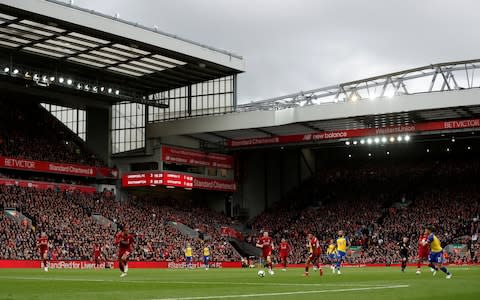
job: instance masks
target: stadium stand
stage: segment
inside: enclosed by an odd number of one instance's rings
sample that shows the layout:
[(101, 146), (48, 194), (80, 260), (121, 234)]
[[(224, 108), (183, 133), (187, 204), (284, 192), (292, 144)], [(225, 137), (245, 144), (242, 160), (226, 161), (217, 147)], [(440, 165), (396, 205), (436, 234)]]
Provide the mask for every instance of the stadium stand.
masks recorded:
[[(348, 259), (350, 263), (378, 263), (387, 264), (399, 261), (397, 244), (403, 236), (410, 237), (413, 255), (416, 255), (416, 243), (422, 226), (433, 223), (438, 229), (438, 233), (445, 245), (449, 244), (470, 242), (470, 248), (475, 249), (465, 256), (450, 257), (450, 261), (479, 261), (478, 244), (471, 240), (477, 231), (480, 208), (479, 186), (477, 181), (480, 170), (479, 162), (474, 159), (435, 161), (396, 164), (394, 169), (390, 164), (372, 167), (370, 162), (362, 167), (334, 167), (324, 171), (303, 183), (300, 189), (302, 193), (295, 192), (295, 201), (284, 202), (271, 212), (266, 212), (256, 217), (252, 223), (253, 235), (247, 237), (247, 241), (254, 243), (257, 235), (263, 230), (272, 231), (278, 244), (281, 237), (286, 237), (292, 245), (294, 250), (290, 259), (295, 263), (302, 263), (306, 257), (305, 236), (307, 232), (312, 232), (325, 243), (336, 236), (336, 231), (342, 229), (348, 232), (356, 253), (351, 253)], [(298, 202), (309, 206), (303, 209), (298, 207)], [(306, 201), (314, 198), (314, 203)], [(295, 202), (295, 207), (289, 206)]]
[(5, 245), (0, 254), (1, 259), (39, 259), (34, 238), (41, 232), (45, 232), (49, 235), (52, 245), (51, 258), (65, 260), (90, 260), (94, 244), (101, 245), (106, 259), (114, 260), (116, 248), (113, 244), (115, 231), (112, 226), (103, 226), (97, 223), (92, 216), (92, 212), (99, 213), (115, 222), (129, 227), (130, 231), (136, 235), (136, 243), (132, 256), (132, 260), (151, 261), (159, 261), (164, 260), (180, 262), (184, 259), (183, 248), (187, 240), (191, 241), (196, 258), (200, 259), (204, 243), (198, 239), (190, 240), (168, 223), (172, 221), (181, 221), (209, 235), (212, 239), (205, 242), (212, 248), (214, 259), (220, 261), (239, 260), (238, 256), (231, 245), (220, 236), (218, 224), (230, 222), (227, 218), (217, 213), (198, 208), (188, 207), (182, 210), (160, 205), (154, 201), (133, 200), (120, 203), (115, 201), (111, 196), (104, 194), (88, 194), (38, 190), (13, 186), (1, 186), (0, 191), (0, 203), (3, 208), (14, 208), (32, 219), (32, 227), (23, 226), (8, 219), (2, 215), (0, 231), (0, 242)]
[[(253, 243), (262, 230), (270, 230), (277, 241), (282, 237), (287, 237), (293, 248), (290, 259), (291, 263), (302, 263), (306, 257), (305, 236), (306, 232), (313, 232), (325, 243), (335, 236), (337, 230), (342, 229), (347, 231), (354, 247), (348, 261), (352, 263), (376, 263), (387, 264), (399, 261), (396, 243), (404, 236), (410, 237), (414, 256), (419, 232), (423, 224), (434, 224), (438, 229), (438, 236), (447, 244), (467, 244), (470, 251), (449, 257), (451, 261), (462, 262), (479, 261), (479, 243), (471, 238), (478, 229), (478, 217), (480, 213), (480, 188), (476, 179), (480, 172), (479, 161), (468, 159), (452, 159), (440, 162), (434, 160), (399, 164), (393, 169), (390, 164), (380, 163), (328, 168), (306, 181), (295, 192), (295, 206), (289, 206), (294, 202), (286, 200), (277, 204), (277, 208), (257, 216), (253, 221), (251, 234), (245, 238), (247, 242)], [(0, 203), (3, 208), (15, 208), (32, 220), (32, 227), (17, 223), (3, 215), (0, 220), (0, 242), (7, 246), (2, 248), (0, 255), (2, 259), (38, 259), (34, 237), (44, 230), (49, 234), (52, 244), (51, 258), (67, 260), (76, 259), (90, 259), (93, 244), (102, 245), (105, 258), (114, 259), (116, 249), (113, 244), (114, 228), (96, 223), (92, 217), (92, 213), (100, 214), (114, 223), (128, 226), (130, 231), (136, 234), (136, 243), (132, 259), (147, 261), (184, 261), (183, 248), (187, 240), (192, 243), (196, 258), (200, 259), (204, 243), (208, 244), (212, 249), (214, 259), (220, 261), (239, 260), (239, 255), (220, 233), (220, 227), (232, 225), (232, 220), (223, 215), (204, 208), (195, 207), (188, 199), (183, 201), (170, 199), (162, 200), (145, 197), (131, 197), (128, 201), (118, 202), (109, 194), (89, 194), (46, 191), (4, 185), (0, 190)], [(197, 239), (192, 239), (178, 231), (170, 222), (179, 222), (210, 238), (204, 242)], [(299, 207), (297, 203), (303, 203), (304, 207)]]
[[(244, 240), (252, 245), (262, 230), (271, 231), (278, 244), (281, 237), (286, 237), (294, 247), (289, 261), (301, 264), (305, 258), (305, 234), (312, 231), (326, 244), (340, 228), (347, 231), (354, 247), (349, 258), (350, 263), (377, 263), (388, 264), (400, 261), (396, 245), (403, 236), (410, 237), (413, 250), (422, 224), (435, 224), (439, 230), (438, 235), (445, 243), (467, 245), (468, 250), (450, 257), (451, 261), (479, 261), (479, 239), (471, 239), (478, 230), (478, 219), (480, 212), (479, 186), (475, 179), (480, 174), (480, 163), (474, 158), (457, 158), (441, 160), (406, 160), (392, 166), (392, 162), (361, 163), (328, 166), (291, 191), (290, 197), (276, 203), (274, 208), (261, 214), (251, 221), (251, 231)], [(220, 261), (240, 260), (240, 256), (229, 241), (219, 233), (222, 226), (231, 226), (233, 221), (222, 214), (196, 206), (188, 199), (155, 199), (151, 197), (130, 197), (128, 201), (118, 202), (108, 193), (87, 194), (5, 186), (0, 186), (0, 208), (14, 208), (32, 221), (31, 225), (17, 222), (5, 214), (0, 215), (0, 242), (5, 245), (0, 252), (1, 259), (39, 259), (34, 239), (44, 230), (49, 235), (52, 243), (51, 258), (65, 260), (90, 259), (94, 244), (101, 244), (105, 258), (114, 260), (116, 248), (113, 244), (116, 225), (127, 226), (136, 236), (136, 243), (132, 259), (146, 261), (184, 261), (183, 247), (188, 240), (192, 245), (197, 259), (201, 259), (201, 251), (206, 243), (213, 249), (213, 259)], [(104, 166), (86, 147), (84, 143), (63, 124), (37, 104), (26, 101), (14, 102), (3, 99), (0, 103), (0, 155), (4, 156), (47, 161)], [(1, 177), (35, 180), (48, 182), (89, 183), (88, 179), (50, 174), (35, 174), (2, 169)], [(94, 214), (112, 222), (101, 223), (91, 215)]]
[(4, 156), (35, 160), (63, 163), (70, 163), (97, 166), (104, 166), (104, 163), (97, 159), (94, 154), (86, 149), (85, 144), (72, 132), (63, 124), (44, 109), (37, 103), (30, 102), (26, 100), (17, 101), (2, 99), (0, 102), (0, 155)]

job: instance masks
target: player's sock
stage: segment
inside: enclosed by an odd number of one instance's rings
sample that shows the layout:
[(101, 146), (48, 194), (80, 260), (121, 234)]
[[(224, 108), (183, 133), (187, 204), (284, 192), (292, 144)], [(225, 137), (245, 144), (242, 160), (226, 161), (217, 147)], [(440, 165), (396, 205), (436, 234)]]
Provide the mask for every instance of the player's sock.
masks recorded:
[(309, 271), (309, 267), (307, 264), (305, 267), (305, 273), (308, 273)]
[(269, 264), (268, 262), (268, 267), (270, 271), (273, 270), (273, 264), (271, 261)]
[(123, 274), (124, 271), (124, 268), (123, 261), (120, 261), (119, 264), (119, 268)]
[(421, 263), (420, 259), (417, 263), (417, 269), (420, 269), (421, 267)]
[(438, 269), (435, 265), (431, 263), (430, 265), (429, 263), (429, 267), (436, 271), (438, 271)]
[(403, 260), (401, 266), (403, 272), (405, 270), (406, 266), (407, 265), (405, 261), (404, 262)]
[(124, 267), (124, 272), (127, 273), (128, 271), (128, 262), (125, 262)]
[(441, 267), (440, 270), (445, 273), (445, 274), (450, 275), (450, 274), (447, 269), (446, 267)]

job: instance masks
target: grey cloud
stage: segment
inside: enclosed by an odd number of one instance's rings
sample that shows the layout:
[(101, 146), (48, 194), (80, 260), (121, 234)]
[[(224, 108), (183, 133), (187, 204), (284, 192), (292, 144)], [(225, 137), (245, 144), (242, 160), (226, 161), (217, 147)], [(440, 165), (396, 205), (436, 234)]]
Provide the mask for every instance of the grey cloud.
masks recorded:
[(344, 0), (330, 1), (300, 0), (167, 0), (77, 0), (74, 4), (113, 15), (119, 11), (121, 18), (151, 26), (156, 25), (162, 30), (216, 47), (225, 49), (244, 56), (247, 63), (247, 72), (241, 75), (239, 81), (239, 98), (241, 102), (261, 99), (361, 78), (437, 62), (477, 58), (480, 45), (477, 32), (480, 25), (478, 14), (480, 2), (472, 0), (449, 1), (445, 0)]

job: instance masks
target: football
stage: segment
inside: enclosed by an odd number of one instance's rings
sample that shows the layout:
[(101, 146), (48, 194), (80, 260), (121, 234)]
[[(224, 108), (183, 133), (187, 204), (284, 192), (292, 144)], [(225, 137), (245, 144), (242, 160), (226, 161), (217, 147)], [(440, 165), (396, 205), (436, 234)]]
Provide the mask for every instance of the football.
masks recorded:
[(265, 276), (265, 271), (261, 270), (259, 270), (258, 273), (257, 273), (260, 278), (266, 277)]

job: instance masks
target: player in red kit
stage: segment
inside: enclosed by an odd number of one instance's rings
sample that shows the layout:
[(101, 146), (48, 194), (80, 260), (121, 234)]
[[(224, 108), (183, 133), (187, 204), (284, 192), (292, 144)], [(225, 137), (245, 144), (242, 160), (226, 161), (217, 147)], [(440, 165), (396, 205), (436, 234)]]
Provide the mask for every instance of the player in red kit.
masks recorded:
[(39, 248), (40, 256), (41, 261), (42, 259), (42, 264), (45, 272), (48, 272), (48, 263), (47, 265), (48, 257), (48, 237), (45, 232), (42, 232), (40, 236), (37, 240), (37, 247)]
[(119, 254), (118, 252), (119, 267), (122, 273), (120, 277), (124, 277), (127, 276), (128, 270), (128, 258), (132, 250), (132, 246), (134, 242), (134, 238), (132, 234), (129, 234), (128, 230), (125, 226), (122, 231), (118, 232), (115, 237), (115, 244), (119, 245)]
[(283, 266), (283, 267), (282, 271), (286, 271), (287, 266), (287, 262), (289, 254), (291, 250), (290, 244), (287, 242), (285, 238), (282, 238), (279, 248), (280, 260)]
[(93, 248), (93, 255), (92, 253), (93, 260), (95, 264), (95, 268), (99, 268), (100, 264), (101, 256), (101, 247), (97, 244), (95, 244)]
[(316, 237), (313, 234), (309, 233), (307, 237), (307, 247), (309, 251), (309, 256), (307, 259), (305, 267), (305, 276), (309, 276), (309, 266), (311, 262), (314, 267), (314, 268), (318, 267), (320, 275), (321, 276), (323, 276), (323, 270), (320, 265), (320, 260), (321, 250), (320, 243)]
[(416, 274), (421, 274), (421, 266), (422, 262), (427, 261), (428, 263), (428, 259), (430, 248), (428, 242), (427, 244), (428, 235), (425, 234), (422, 229), (422, 231), (419, 238), (418, 245), (418, 256), (417, 269)]
[(269, 237), (268, 232), (264, 232), (262, 236), (257, 240), (256, 246), (262, 249), (262, 257), (265, 261), (268, 268), (268, 271), (270, 275), (274, 275), (273, 268), (272, 260), (271, 258), (274, 247), (273, 241), (271, 237)]

